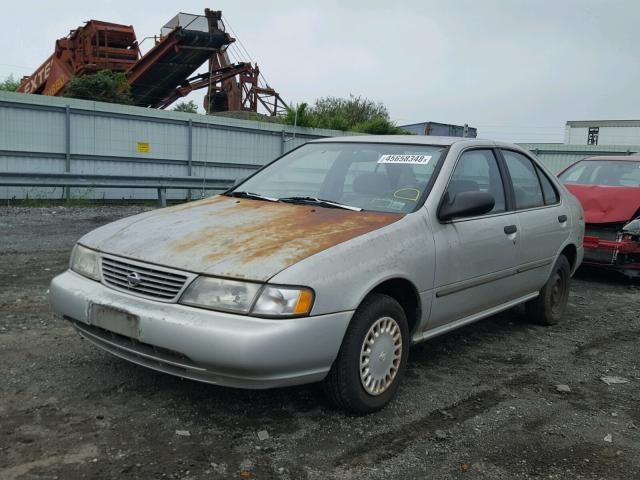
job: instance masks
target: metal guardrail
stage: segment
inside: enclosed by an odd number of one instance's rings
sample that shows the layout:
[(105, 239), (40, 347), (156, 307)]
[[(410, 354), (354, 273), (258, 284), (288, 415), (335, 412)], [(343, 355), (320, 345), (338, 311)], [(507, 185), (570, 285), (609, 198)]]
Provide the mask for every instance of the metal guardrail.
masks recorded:
[(64, 173), (5, 172), (0, 174), (0, 186), (17, 187), (51, 187), (110, 188), (156, 188), (158, 193), (158, 204), (161, 208), (166, 206), (166, 189), (175, 189), (226, 190), (234, 184), (236, 180), (218, 179), (211, 179), (192, 177), (135, 176)]

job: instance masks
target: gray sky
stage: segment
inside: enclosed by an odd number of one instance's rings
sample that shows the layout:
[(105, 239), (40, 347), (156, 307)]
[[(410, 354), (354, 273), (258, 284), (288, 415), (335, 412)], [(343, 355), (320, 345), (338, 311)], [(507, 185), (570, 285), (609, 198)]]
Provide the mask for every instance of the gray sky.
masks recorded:
[(434, 0), (384, 2), (375, 0), (323, 1), (287, 0), (269, 2), (249, 0), (205, 2), (196, 0), (137, 2), (120, 0), (102, 1), (47, 1), (23, 0), (3, 5), (3, 27), (0, 31), (0, 79), (11, 73), (18, 77), (33, 72), (53, 51), (55, 40), (90, 18), (133, 25), (138, 39), (159, 33), (160, 27), (179, 11), (202, 14), (205, 7), (219, 9), (271, 84), (289, 102), (313, 102), (317, 97), (359, 95), (383, 102), (398, 125), (428, 120), (477, 126), (480, 137), (522, 142), (562, 142), (565, 120), (640, 118), (638, 79), (640, 75), (636, 34), (640, 13), (639, 0)]

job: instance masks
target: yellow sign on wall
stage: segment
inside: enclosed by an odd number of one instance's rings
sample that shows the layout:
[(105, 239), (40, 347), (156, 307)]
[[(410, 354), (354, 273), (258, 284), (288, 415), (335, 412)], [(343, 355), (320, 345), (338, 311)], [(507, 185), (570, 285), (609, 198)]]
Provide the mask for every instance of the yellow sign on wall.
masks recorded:
[(148, 142), (137, 142), (136, 147), (136, 151), (139, 153), (150, 153), (150, 143)]

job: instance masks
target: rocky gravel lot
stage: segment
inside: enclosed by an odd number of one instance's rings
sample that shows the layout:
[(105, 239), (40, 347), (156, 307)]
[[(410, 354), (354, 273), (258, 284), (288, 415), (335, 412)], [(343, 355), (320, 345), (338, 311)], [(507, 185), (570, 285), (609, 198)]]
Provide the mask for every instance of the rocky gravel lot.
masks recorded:
[(98, 226), (145, 209), (139, 205), (65, 208), (0, 207), (0, 479), (213, 479), (226, 478), (324, 479), (329, 478), (365, 479), (412, 478), (463, 479), (577, 478), (640, 479), (640, 284), (600, 271), (580, 271), (574, 280), (567, 318), (560, 326), (548, 328), (526, 324), (518, 310), (512, 310), (415, 347), (410, 356), (408, 372), (396, 401), (380, 413), (364, 417), (348, 416), (331, 408), (315, 385), (267, 391), (243, 391), (195, 383), (131, 365), (98, 350), (79, 338), (68, 323), (50, 313), (47, 302), (48, 281), (66, 268), (71, 247), (82, 234)]

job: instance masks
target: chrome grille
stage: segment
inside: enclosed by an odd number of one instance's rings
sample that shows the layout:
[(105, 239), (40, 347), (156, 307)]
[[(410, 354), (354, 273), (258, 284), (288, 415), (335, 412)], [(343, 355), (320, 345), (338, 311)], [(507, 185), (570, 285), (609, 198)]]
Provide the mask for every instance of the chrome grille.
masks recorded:
[[(187, 275), (183, 275), (153, 268), (150, 266), (143, 266), (139, 264), (130, 263), (124, 260), (117, 260), (111, 257), (102, 257), (102, 275), (104, 283), (116, 289), (127, 291), (140, 295), (160, 300), (169, 301), (174, 299), (181, 291), (187, 280)], [(132, 284), (127, 277), (135, 273), (140, 281), (136, 284)]]

